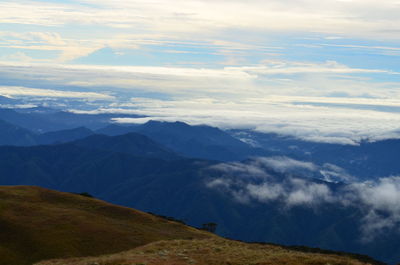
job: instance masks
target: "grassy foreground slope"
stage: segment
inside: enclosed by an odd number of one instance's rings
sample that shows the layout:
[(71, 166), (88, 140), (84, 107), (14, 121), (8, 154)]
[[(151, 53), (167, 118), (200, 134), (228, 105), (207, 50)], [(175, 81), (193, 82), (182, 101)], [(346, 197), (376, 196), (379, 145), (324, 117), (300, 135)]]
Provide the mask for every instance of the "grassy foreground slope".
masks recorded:
[(145, 265), (182, 265), (186, 264), (209, 265), (328, 265), (357, 265), (376, 264), (358, 260), (349, 256), (343, 255), (312, 253), (291, 250), (287, 248), (273, 245), (253, 244), (245, 243), (218, 238), (212, 238), (200, 240), (180, 240), (155, 242), (132, 250), (111, 255), (106, 255), (98, 257), (77, 258), (62, 260), (57, 260), (43, 261), (35, 265)]
[(99, 200), (78, 195), (53, 191), (37, 187), (27, 186), (0, 186), (0, 265), (21, 265), (30, 264), (45, 259), (103, 255), (110, 253), (115, 253), (147, 244), (155, 241), (177, 239), (198, 239), (210, 237), (210, 234), (173, 222), (138, 211), (109, 204)]

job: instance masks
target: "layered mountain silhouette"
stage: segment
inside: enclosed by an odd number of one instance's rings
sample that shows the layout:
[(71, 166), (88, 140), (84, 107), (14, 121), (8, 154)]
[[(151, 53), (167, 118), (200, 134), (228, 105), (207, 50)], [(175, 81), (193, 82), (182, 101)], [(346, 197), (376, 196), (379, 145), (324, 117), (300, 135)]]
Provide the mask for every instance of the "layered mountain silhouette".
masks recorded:
[[(4, 185), (36, 185), (48, 188), (77, 193), (87, 192), (101, 199), (114, 203), (177, 218), (195, 226), (210, 222), (218, 223), (218, 234), (232, 238), (253, 241), (264, 241), (293, 245), (305, 245), (343, 251), (349, 251), (369, 255), (388, 262), (394, 262), (399, 259), (400, 250), (397, 243), (400, 235), (394, 230), (368, 242), (362, 242), (360, 235), (361, 220), (364, 215), (361, 207), (347, 207), (331, 203), (318, 208), (301, 206), (288, 208), (279, 200), (263, 203), (255, 201), (241, 202), (225, 190), (210, 188), (209, 183), (213, 180), (226, 177), (226, 173), (216, 170), (209, 170), (219, 164), (214, 161), (191, 159), (178, 159), (166, 160), (164, 156), (171, 154), (166, 147), (159, 146), (144, 136), (129, 134), (115, 137), (99, 136), (92, 136), (76, 142), (56, 145), (25, 147), (0, 146), (0, 182)], [(294, 175), (266, 168), (266, 173), (274, 178), (277, 182), (288, 180)], [(307, 185), (324, 184), (332, 190), (339, 189), (342, 184), (326, 183), (320, 180), (308, 179)], [(135, 139), (141, 142), (135, 144)]]
[(49, 132), (41, 134), (36, 137), (37, 141), (37, 144), (44, 145), (49, 144), (64, 143), (69, 142), (87, 137), (93, 135), (94, 133), (93, 131), (85, 127), (79, 127), (77, 128), (58, 131)]
[(37, 143), (35, 134), (28, 130), (12, 124), (4, 121), (0, 120), (0, 145), (16, 145), (18, 146), (23, 145), (21, 146), (28, 145), (33, 145)]
[(168, 122), (150, 121), (144, 124), (131, 126), (111, 125), (96, 132), (112, 136), (124, 134), (130, 132), (136, 132), (144, 135), (180, 154), (189, 157), (225, 161), (240, 160), (245, 159), (251, 156), (266, 155), (271, 153), (262, 149), (254, 148), (243, 142), (233, 137), (227, 133), (217, 128), (209, 126), (191, 126), (182, 122)]
[(0, 120), (0, 145), (26, 146), (43, 145), (49, 144), (64, 143), (73, 141), (79, 139), (81, 139), (94, 134), (94, 132), (89, 129), (82, 127), (77, 128), (58, 131), (49, 132), (41, 134), (35, 133), (29, 130), (5, 121)]
[(124, 114), (91, 114), (77, 113), (41, 107), (25, 109), (12, 109), (0, 108), (0, 120), (2, 120), (27, 129), (35, 133), (42, 133), (54, 131), (73, 129), (79, 127), (86, 127), (92, 130), (95, 130), (101, 128), (110, 124), (112, 119), (117, 117), (134, 118), (139, 117), (138, 115)]
[[(74, 114), (46, 108), (20, 109), (18, 110), (0, 109), (0, 185), (34, 185), (63, 191), (79, 193), (86, 192), (110, 202), (180, 219), (195, 227), (208, 222), (218, 223), (217, 233), (232, 238), (250, 241), (266, 241), (283, 244), (302, 245), (367, 254), (384, 261), (393, 263), (400, 260), (399, 231), (389, 226), (371, 240), (364, 239), (366, 217), (389, 216), (386, 210), (370, 212), (356, 204), (335, 203), (329, 202), (315, 208), (311, 202), (293, 207), (286, 204), (278, 195), (286, 190), (286, 185), (306, 179), (304, 186), (317, 188), (314, 192), (325, 192), (325, 187), (329, 189), (329, 196), (336, 198), (345, 185), (341, 181), (348, 177), (349, 181), (374, 180), (383, 177), (399, 175), (400, 171), (398, 160), (400, 140), (395, 139), (372, 142), (364, 141), (355, 146), (310, 142), (294, 138), (243, 130), (224, 131), (210, 126), (193, 126), (180, 122), (164, 122), (150, 121), (144, 124), (132, 125), (119, 125), (110, 123), (115, 114)], [(294, 198), (307, 199), (308, 193), (293, 193)], [(262, 160), (253, 157), (272, 157), (266, 165)], [(267, 200), (277, 192), (276, 200)], [(326, 173), (336, 178), (326, 178)], [(268, 190), (268, 195), (262, 192)]]
[(156, 158), (168, 160), (181, 158), (177, 154), (161, 145), (155, 142), (149, 138), (143, 135), (135, 133), (128, 133), (126, 134), (112, 137), (104, 135), (99, 134), (90, 136), (86, 138), (79, 140), (73, 142), (72, 144), (94, 150), (105, 150), (120, 153), (130, 154), (136, 156), (142, 156), (152, 158)]

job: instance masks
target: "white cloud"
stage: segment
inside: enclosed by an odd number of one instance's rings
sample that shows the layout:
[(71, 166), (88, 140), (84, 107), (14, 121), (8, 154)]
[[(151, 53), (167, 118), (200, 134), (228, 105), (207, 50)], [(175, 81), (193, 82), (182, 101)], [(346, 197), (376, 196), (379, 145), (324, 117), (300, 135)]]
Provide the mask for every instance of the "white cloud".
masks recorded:
[[(303, 175), (298, 169), (304, 169), (309, 170), (309, 173), (318, 171), (319, 167), (311, 163), (299, 161), (285, 157), (266, 157), (264, 158), (256, 158), (245, 163), (236, 162), (232, 163), (223, 163), (210, 167), (209, 170), (222, 173), (222, 176), (213, 179), (206, 183), (207, 187), (215, 189), (221, 189), (231, 194), (234, 199), (242, 203), (249, 203), (254, 200), (264, 203), (275, 201), (283, 202), (286, 207), (305, 206), (315, 207), (321, 204), (334, 201), (332, 193), (326, 185), (313, 182), (307, 179), (302, 179)], [(277, 172), (285, 174), (276, 176)]]
[[(66, 62), (87, 55), (104, 46), (104, 41), (99, 40), (97, 41), (91, 41), (83, 39), (77, 40), (64, 38), (57, 32), (24, 32), (22, 33), (6, 31), (0, 31), (0, 47), (19, 49), (22, 51), (30, 50), (49, 51), (56, 51), (60, 53), (54, 61), (57, 62)], [(33, 59), (32, 57), (30, 61), (43, 62), (50, 62), (50, 59)], [(16, 61), (11, 57), (2, 57), (0, 61)]]
[(27, 55), (23, 52), (17, 52), (15, 53), (9, 54), (1, 56), (0, 57), (0, 61), (12, 61), (28, 63), (34, 61), (34, 59)]
[(293, 187), (292, 191), (288, 195), (286, 199), (287, 206), (304, 205), (320, 205), (320, 204), (334, 201), (334, 198), (330, 189), (327, 185), (323, 184), (309, 183), (311, 182), (300, 179), (291, 179)]
[[(195, 0), (177, 1), (162, 0), (152, 1), (139, 0), (119, 1), (75, 1), (71, 3), (39, 2), (26, 0), (0, 2), (0, 23), (9, 25), (21, 24), (27, 28), (42, 28), (42, 31), (18, 33), (10, 26), (8, 32), (0, 32), (0, 46), (10, 48), (25, 50), (57, 51), (61, 54), (52, 62), (67, 62), (80, 57), (88, 55), (104, 47), (138, 49), (145, 45), (182, 45), (188, 48), (199, 47), (211, 49), (206, 53), (227, 56), (218, 63), (235, 64), (248, 52), (257, 52), (259, 57), (273, 58), (285, 52), (284, 48), (272, 43), (269, 36), (279, 35), (326, 35), (325, 40), (339, 39), (344, 37), (394, 40), (398, 40), (400, 20), (398, 15), (400, 8), (396, 1), (388, 0), (378, 3), (374, 1), (360, 1), (343, 2), (332, 0), (326, 0), (316, 4), (313, 0), (291, 1), (222, 1)], [(333, 69), (302, 69), (309, 73), (320, 70), (332, 73), (347, 73), (361, 70), (341, 68)], [(258, 72), (278, 73), (282, 69), (252, 69)], [(398, 48), (381, 45), (373, 47), (396, 52)], [(286, 69), (286, 71), (300, 71), (300, 66), (296, 69)], [(102, 32), (101, 34), (93, 34), (93, 29)], [(242, 38), (236, 38), (238, 33)], [(188, 51), (179, 50), (180, 53)]]
[[(331, 142), (345, 144), (356, 144), (363, 139), (378, 140), (389, 138), (399, 138), (399, 129), (400, 117), (398, 113), (392, 113), (368, 110), (352, 109), (351, 106), (346, 108), (335, 108), (319, 106), (313, 106), (293, 105), (289, 102), (278, 102), (267, 99), (249, 99), (240, 101), (230, 100), (201, 99), (197, 100), (171, 100), (167, 101), (148, 99), (134, 99), (130, 112), (135, 114), (148, 115), (150, 119), (170, 121), (180, 120), (193, 124), (208, 124), (224, 128), (248, 128), (263, 132), (270, 132), (297, 137), (306, 140), (320, 142)], [(128, 123), (136, 121), (128, 118), (115, 119), (117, 122)], [(391, 100), (387, 104), (392, 105)], [(381, 105), (386, 101), (382, 100)]]
[(293, 1), (265, 1), (253, 0), (245, 2), (241, 1), (226, 1), (190, 0), (173, 2), (166, 0), (149, 1), (139, 0), (121, 1), (79, 1), (83, 4), (43, 3), (39, 5), (33, 1), (4, 2), (0, 4), (0, 23), (35, 24), (49, 26), (70, 24), (97, 25), (107, 26), (122, 29), (141, 28), (156, 32), (181, 34), (197, 32), (202, 36), (206, 34), (210, 35), (225, 29), (240, 28), (257, 31), (320, 32), (336, 36), (346, 35), (379, 38), (384, 37), (394, 39), (398, 38), (399, 12), (400, 8), (396, 0), (388, 0), (377, 2), (372, 0), (366, 1), (342, 1), (328, 0), (317, 2), (311, 0)]
[[(150, 67), (97, 66), (22, 63), (0, 64), (0, 74), (23, 84), (33, 81), (38, 86), (43, 83), (46, 87), (69, 86), (79, 87), (83, 91), (101, 92), (107, 94), (110, 90), (116, 95), (123, 95), (110, 106), (98, 111), (125, 112), (139, 114), (153, 119), (170, 121), (179, 120), (194, 124), (208, 124), (225, 128), (249, 128), (264, 132), (274, 132), (313, 141), (355, 144), (361, 139), (368, 138), (372, 140), (388, 138), (398, 138), (400, 130), (400, 93), (395, 82), (372, 82), (361, 80), (352, 74), (343, 74), (347, 78), (341, 78), (324, 71), (320, 73), (304, 74), (305, 68), (315, 69), (320, 68), (344, 69), (351, 73), (365, 70), (351, 68), (330, 62), (322, 64), (309, 64), (294, 62), (276, 61), (257, 67), (214, 68)], [(301, 77), (288, 76), (284, 81), (280, 75), (256, 73), (254, 69), (264, 69), (279, 69), (280, 74), (285, 72), (287, 68), (292, 73), (296, 68)], [(144, 122), (147, 120), (116, 119), (116, 122)], [(135, 97), (136, 94), (155, 94), (154, 98)], [(157, 93), (168, 99), (158, 99)], [(134, 96), (129, 102), (129, 94)], [(331, 97), (336, 94), (340, 96)]]
[[(279, 62), (277, 65), (277, 62), (271, 62), (268, 64), (262, 66), (248, 67), (244, 66), (240, 67), (229, 67), (225, 69), (230, 70), (238, 70), (246, 72), (250, 74), (259, 75), (270, 75), (285, 74), (289, 75), (294, 74), (312, 74), (310, 73), (322, 74), (326, 73), (331, 74), (343, 74), (366, 73), (386, 73), (391, 74), (392, 72), (385, 70), (371, 69), (367, 69), (351, 68), (333, 61), (328, 61), (324, 63), (301, 63)], [(266, 60), (265, 63), (269, 63)], [(397, 72), (392, 74), (398, 74)]]
[(363, 223), (363, 241), (372, 241), (376, 235), (383, 231), (387, 230), (398, 229), (400, 222), (400, 177), (388, 177), (379, 179), (379, 181), (375, 182), (358, 183), (352, 184), (347, 187), (347, 191), (351, 193), (351, 195), (346, 195), (352, 200), (363, 205), (366, 205), (365, 212), (365, 216), (362, 221)]
[(46, 89), (30, 88), (26, 87), (8, 86), (0, 86), (0, 96), (13, 97), (27, 96), (34, 97), (57, 98), (78, 98), (94, 100), (113, 100), (115, 97), (105, 94), (90, 92), (61, 91), (59, 90)]
[(277, 172), (282, 173), (292, 172), (298, 170), (302, 170), (315, 171), (318, 169), (317, 168), (313, 163), (309, 162), (305, 162), (292, 159), (288, 157), (262, 157), (257, 160), (259, 164), (260, 163), (272, 169)]

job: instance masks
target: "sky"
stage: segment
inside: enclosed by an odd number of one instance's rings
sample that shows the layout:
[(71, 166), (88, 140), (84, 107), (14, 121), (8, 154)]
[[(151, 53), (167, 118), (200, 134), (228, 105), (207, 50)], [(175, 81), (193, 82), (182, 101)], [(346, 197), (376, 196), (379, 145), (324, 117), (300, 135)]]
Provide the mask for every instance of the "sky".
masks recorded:
[(86, 0), (8, 1), (0, 0), (0, 95), (22, 101), (26, 105), (43, 105), (62, 108), (78, 112), (123, 112), (141, 114), (149, 118), (138, 120), (116, 118), (115, 122), (134, 123), (152, 119), (171, 121), (179, 120), (194, 124), (207, 124), (224, 128), (246, 128), (264, 132), (274, 132), (315, 141), (355, 144), (362, 139), (376, 140), (400, 136), (400, 0), (394, 0), (263, 0), (211, 0)]

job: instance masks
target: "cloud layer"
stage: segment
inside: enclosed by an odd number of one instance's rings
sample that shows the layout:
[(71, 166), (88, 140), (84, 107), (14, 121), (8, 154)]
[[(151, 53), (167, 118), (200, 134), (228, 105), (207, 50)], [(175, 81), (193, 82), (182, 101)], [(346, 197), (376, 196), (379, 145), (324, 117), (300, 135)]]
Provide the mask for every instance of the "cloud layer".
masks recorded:
[[(18, 96), (28, 99), (48, 95), (55, 98), (60, 94), (85, 98), (114, 96), (113, 103), (96, 106), (105, 111), (127, 111), (163, 120), (183, 120), (194, 124), (205, 123), (226, 128), (238, 127), (295, 136), (306, 140), (355, 144), (362, 138), (378, 139), (399, 136), (400, 112), (400, 66), (397, 59), (400, 55), (399, 20), (400, 4), (394, 0), (375, 1), (303, 0), (268, 1), (252, 0), (248, 1), (204, 0), (169, 1), (163, 0), (146, 1), (142, 0), (113, 1), (109, 0), (49, 1), (16, 0), (0, 2), (0, 22), (3, 26), (0, 32), (0, 83), (9, 90), (2, 95), (11, 95), (9, 87), (37, 89)], [(118, 119), (117, 122), (139, 122), (136, 120)], [(95, 109), (96, 105), (91, 103), (86, 109)], [(75, 94), (60, 92), (56, 91), (69, 91)]]
[[(65, 97), (100, 98), (113, 100), (109, 105), (101, 105), (103, 111), (128, 112), (147, 116), (151, 119), (175, 121), (180, 120), (195, 124), (208, 124), (225, 128), (249, 128), (264, 132), (274, 132), (285, 135), (290, 135), (307, 140), (348, 144), (355, 144), (363, 138), (375, 140), (386, 138), (399, 137), (400, 111), (400, 92), (396, 88), (397, 82), (380, 82), (368, 83), (353, 74), (376, 73), (397, 77), (397, 73), (388, 71), (353, 68), (332, 62), (326, 62), (321, 64), (282, 62), (269, 62), (257, 67), (228, 67), (220, 69), (204, 68), (129, 66), (73, 65), (22, 63), (8, 63), (0, 64), (0, 79), (11, 85), (3, 87), (0, 93), (4, 95), (24, 95), (28, 98), (34, 96)], [(115, 122), (139, 122), (131, 119), (116, 119)], [(338, 71), (344, 77), (337, 78)], [(20, 87), (26, 87), (23, 92)]]
[(176, 1), (172, 3), (166, 0), (148, 1), (140, 0), (118, 1), (103, 0), (99, 1), (83, 0), (71, 3), (63, 0), (59, 3), (49, 2), (43, 2), (39, 5), (34, 1), (23, 1), (3, 2), (0, 6), (0, 23), (12, 23), (54, 26), (77, 23), (82, 24), (107, 26), (112, 28), (121, 29), (130, 28), (137, 26), (164, 33), (171, 32), (184, 34), (190, 32), (213, 32), (224, 29), (236, 28), (258, 31), (309, 31), (333, 34), (357, 34), (376, 38), (377, 34), (381, 37), (396, 38), (395, 30), (398, 30), (399, 20), (397, 15), (400, 10), (398, 2), (394, 0), (374, 1), (363, 1), (359, 0), (351, 1), (323, 0), (317, 3), (310, 0), (295, 1), (291, 0), (283, 1), (266, 1), (253, 0), (245, 2), (220, 0), (216, 1), (200, 0)]

